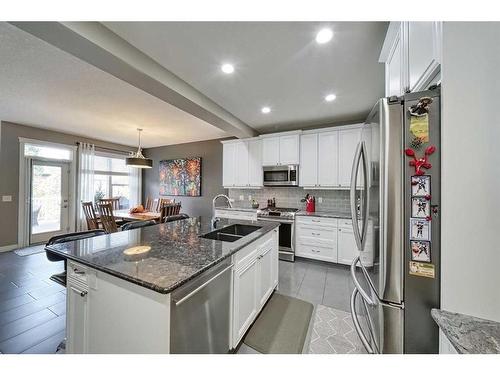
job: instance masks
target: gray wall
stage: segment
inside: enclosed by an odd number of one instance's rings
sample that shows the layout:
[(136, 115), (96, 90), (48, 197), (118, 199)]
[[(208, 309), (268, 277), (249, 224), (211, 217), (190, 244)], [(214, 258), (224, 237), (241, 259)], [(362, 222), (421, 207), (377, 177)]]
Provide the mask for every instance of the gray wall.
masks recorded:
[(155, 198), (159, 197), (159, 161), (179, 158), (192, 157), (202, 157), (202, 168), (201, 197), (164, 196), (182, 202), (182, 212), (186, 213), (191, 216), (210, 216), (212, 200), (214, 196), (220, 193), (227, 193), (227, 190), (222, 188), (222, 158), (223, 154), (221, 140), (217, 140), (213, 140), (152, 148), (145, 150), (144, 153), (147, 157), (153, 159), (153, 169), (148, 169), (143, 171), (143, 201), (148, 196)]
[(441, 282), (441, 309), (472, 315), (500, 322), (500, 299), (499, 295), (500, 275), (498, 268), (500, 261), (499, 239), (500, 215), (499, 191), (500, 187), (500, 113), (498, 103), (500, 95), (500, 49), (498, 45), (500, 30), (500, 22), (444, 22), (443, 30), (442, 79), (442, 182), (441, 259), (442, 263)]
[(79, 141), (92, 143), (97, 146), (110, 148), (118, 150), (131, 151), (133, 148), (101, 141), (89, 138), (73, 135), (2, 121), (0, 124), (0, 197), (3, 195), (12, 195), (12, 202), (0, 202), (0, 247), (5, 246), (12, 245), (17, 243), (18, 224), (19, 160), (19, 137), (34, 139), (71, 145), (75, 145)]

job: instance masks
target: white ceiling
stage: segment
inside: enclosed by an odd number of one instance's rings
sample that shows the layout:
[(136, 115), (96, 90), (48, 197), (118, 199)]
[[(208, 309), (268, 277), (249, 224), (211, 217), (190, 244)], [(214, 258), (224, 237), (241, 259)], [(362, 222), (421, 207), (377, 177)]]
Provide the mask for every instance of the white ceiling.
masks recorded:
[[(249, 125), (261, 131), (283, 130), (317, 124), (363, 119), (377, 100), (384, 95), (384, 66), (377, 61), (388, 24), (384, 22), (333, 22), (329, 23), (311, 22), (239, 22), (112, 22), (103, 24), (110, 29)], [(331, 27), (335, 34), (332, 42), (319, 46), (314, 40), (316, 32), (325, 25)], [(235, 73), (227, 76), (219, 70), (222, 62), (231, 62), (235, 67)], [(329, 104), (323, 100), (327, 93), (336, 93), (337, 99)], [(272, 112), (266, 116), (259, 109), (265, 105), (271, 106)]]
[(225, 137), (225, 132), (94, 67), (7, 23), (0, 22), (0, 120), (8, 121), (51, 129), (131, 146), (136, 145), (137, 139), (137, 127), (143, 127), (143, 146), (149, 147)]

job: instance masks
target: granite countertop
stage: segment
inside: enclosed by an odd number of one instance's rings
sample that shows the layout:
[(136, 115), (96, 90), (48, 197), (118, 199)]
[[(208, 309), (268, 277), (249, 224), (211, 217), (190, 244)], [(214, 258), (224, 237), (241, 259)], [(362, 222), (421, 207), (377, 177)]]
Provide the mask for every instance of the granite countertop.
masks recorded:
[[(227, 258), (241, 249), (279, 226), (278, 222), (261, 222), (221, 219), (217, 224), (217, 229), (233, 224), (255, 225), (262, 228), (234, 242), (225, 242), (203, 238), (198, 236), (211, 231), (211, 217), (194, 217), (188, 219), (167, 223), (76, 241), (47, 246), (45, 250), (86, 265), (90, 267), (164, 294), (169, 293), (178, 287)], [(124, 254), (125, 250), (137, 246), (146, 246), (151, 248), (145, 254), (129, 256)]]
[(463, 354), (496, 354), (500, 353), (500, 322), (496, 322), (467, 315), (459, 314), (437, 309), (431, 309), (431, 315), (458, 353)]
[(325, 210), (319, 210), (311, 213), (304, 210), (301, 210), (296, 213), (296, 216), (306, 216), (334, 218), (347, 219), (351, 219), (352, 217), (351, 212), (343, 211), (337, 211), (331, 210), (333, 211)]

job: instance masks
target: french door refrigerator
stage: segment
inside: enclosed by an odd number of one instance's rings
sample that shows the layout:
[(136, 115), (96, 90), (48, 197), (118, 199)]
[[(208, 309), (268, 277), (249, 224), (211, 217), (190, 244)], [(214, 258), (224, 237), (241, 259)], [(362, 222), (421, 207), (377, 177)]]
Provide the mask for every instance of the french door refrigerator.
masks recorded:
[[(438, 329), (431, 317), (431, 308), (439, 308), (440, 294), (440, 89), (433, 90), (380, 99), (369, 115), (362, 129), (362, 135), (354, 157), (351, 181), (351, 207), (354, 233), (360, 256), (355, 259), (351, 266), (351, 276), (355, 286), (351, 296), (351, 313), (356, 330), (368, 353), (438, 353)], [(370, 267), (362, 261), (366, 244), (374, 248), (374, 264)]]

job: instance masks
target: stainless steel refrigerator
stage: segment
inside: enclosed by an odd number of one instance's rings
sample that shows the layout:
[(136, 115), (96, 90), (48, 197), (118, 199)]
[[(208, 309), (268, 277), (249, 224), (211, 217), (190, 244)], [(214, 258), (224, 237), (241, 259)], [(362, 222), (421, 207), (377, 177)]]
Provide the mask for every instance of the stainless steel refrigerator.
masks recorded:
[[(440, 89), (380, 99), (366, 120), (353, 162), (351, 186), (351, 207), (356, 243), (361, 256), (355, 259), (350, 268), (355, 287), (351, 296), (351, 312), (356, 330), (367, 351), (371, 353), (438, 353), (438, 329), (431, 317), (430, 308), (439, 308), (440, 298)], [(374, 267), (363, 264), (363, 253), (367, 244), (374, 249)], [(360, 185), (358, 179), (362, 180), (360, 191), (355, 188)], [(421, 173), (416, 171), (415, 165), (420, 166)]]

